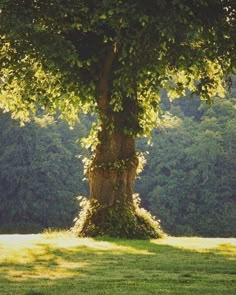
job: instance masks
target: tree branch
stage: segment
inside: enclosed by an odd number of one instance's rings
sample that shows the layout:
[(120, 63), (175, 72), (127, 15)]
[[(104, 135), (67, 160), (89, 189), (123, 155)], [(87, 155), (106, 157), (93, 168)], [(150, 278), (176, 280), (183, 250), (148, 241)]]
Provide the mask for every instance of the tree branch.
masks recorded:
[(110, 85), (111, 74), (113, 62), (114, 61), (117, 50), (116, 44), (114, 44), (109, 50), (106, 57), (99, 77), (98, 86), (98, 95), (97, 99), (99, 110), (103, 110), (103, 111), (107, 108), (109, 95), (110, 91)]

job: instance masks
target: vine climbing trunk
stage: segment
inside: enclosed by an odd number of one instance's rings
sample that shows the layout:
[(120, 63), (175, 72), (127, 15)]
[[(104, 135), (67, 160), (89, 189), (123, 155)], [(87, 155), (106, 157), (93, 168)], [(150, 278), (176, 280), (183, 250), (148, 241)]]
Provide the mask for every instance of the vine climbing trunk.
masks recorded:
[(88, 170), (88, 175), (90, 187), (90, 196), (91, 200), (97, 201), (102, 205), (114, 206), (115, 203), (119, 202), (131, 205), (133, 200), (132, 198), (134, 191), (134, 184), (138, 162), (135, 152), (135, 141), (134, 139), (115, 132), (111, 136), (107, 130), (102, 130), (99, 135), (100, 143), (96, 150), (95, 156)]
[(111, 92), (110, 88), (112, 73), (112, 66), (115, 56), (115, 48), (111, 48), (106, 58), (99, 78), (97, 99), (101, 124), (101, 128), (98, 134), (98, 144), (96, 148), (95, 153), (87, 170), (87, 176), (89, 181), (90, 191), (90, 198), (80, 216), (77, 226), (79, 234), (83, 236), (87, 236), (108, 235), (117, 237), (140, 238), (154, 238), (160, 236), (161, 232), (156, 221), (154, 221), (150, 214), (143, 209), (139, 208), (138, 201), (134, 199), (134, 185), (137, 169), (139, 163), (135, 148), (135, 139), (132, 135), (125, 134), (124, 129), (131, 118), (134, 126), (138, 121), (138, 110), (136, 100), (128, 98), (123, 100), (123, 110), (115, 113), (109, 103)]

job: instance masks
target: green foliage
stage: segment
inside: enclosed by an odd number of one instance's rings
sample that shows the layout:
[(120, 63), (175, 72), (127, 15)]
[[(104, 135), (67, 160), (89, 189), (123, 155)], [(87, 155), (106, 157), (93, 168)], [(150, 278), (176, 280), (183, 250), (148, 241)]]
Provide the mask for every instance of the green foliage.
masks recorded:
[(134, 195), (133, 203), (129, 206), (118, 201), (115, 205), (111, 206), (100, 205), (97, 201), (92, 200), (82, 199), (81, 206), (82, 209), (73, 229), (76, 234), (83, 237), (89, 236), (93, 237), (98, 236), (105, 236), (125, 238), (139, 239), (159, 238), (165, 236), (164, 235), (160, 228), (159, 224), (149, 212), (139, 206), (140, 201), (138, 197)]
[(94, 171), (94, 170), (111, 171), (123, 171), (129, 169), (129, 167), (136, 167), (137, 162), (138, 162), (138, 166), (136, 172), (137, 175), (142, 171), (145, 163), (145, 159), (143, 153), (139, 152), (140, 153), (137, 153), (133, 156), (132, 157), (120, 160), (116, 160), (116, 161), (98, 164), (94, 164), (94, 156), (88, 159), (89, 158), (84, 158), (83, 162), (84, 162), (85, 173), (86, 175), (90, 172)]
[(170, 114), (165, 116), (162, 126), (153, 135), (153, 146), (149, 148), (149, 154), (146, 169), (141, 177), (142, 182), (137, 187), (144, 199), (144, 204), (150, 209), (152, 213), (160, 218), (163, 229), (167, 232), (174, 235), (231, 236), (235, 236), (236, 221), (235, 217), (236, 207), (235, 199), (236, 183), (236, 140), (235, 117), (236, 103), (235, 99), (217, 99), (212, 107), (202, 106), (200, 107), (203, 114), (200, 121), (185, 117), (175, 108), (170, 109), (175, 115)]
[(46, 227), (66, 227), (70, 226), (74, 217), (77, 213), (78, 207), (76, 196), (79, 193), (85, 193), (87, 190), (82, 180), (83, 176), (83, 170), (82, 163), (75, 158), (77, 153), (82, 152), (75, 144), (76, 137), (84, 133), (78, 126), (77, 130), (71, 131), (65, 123), (52, 123), (50, 118), (46, 117), (39, 117), (33, 122), (21, 128), (17, 123), (10, 119), (8, 115), (0, 114), (0, 198), (1, 202), (0, 215), (0, 221), (1, 227), (0, 231), (5, 232), (33, 232), (41, 230)]
[(235, 0), (211, 1), (185, 1), (149, 0), (147, 3), (141, 0), (135, 1), (113, 1), (109, 0), (95, 1), (57, 0), (48, 5), (41, 1), (29, 1), (16, 0), (6, 1), (1, 5), (0, 32), (0, 85), (0, 107), (12, 113), (14, 117), (25, 121), (39, 106), (54, 114), (59, 109), (62, 117), (72, 122), (79, 112), (97, 111), (97, 95), (96, 90), (107, 55), (112, 51), (115, 56), (110, 77), (109, 104), (114, 112), (121, 113), (130, 98), (139, 104), (139, 123), (142, 130), (137, 135), (147, 135), (156, 124), (161, 89), (165, 88), (171, 97), (183, 96), (187, 88), (209, 102), (212, 96), (223, 94), (222, 81), (224, 76), (235, 70), (236, 58), (235, 51)]

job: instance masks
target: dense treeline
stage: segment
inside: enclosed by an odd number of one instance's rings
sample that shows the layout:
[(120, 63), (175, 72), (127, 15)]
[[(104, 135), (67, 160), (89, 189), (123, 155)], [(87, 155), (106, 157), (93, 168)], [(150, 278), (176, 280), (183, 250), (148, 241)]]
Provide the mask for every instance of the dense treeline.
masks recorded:
[[(200, 106), (200, 101), (196, 99), (190, 103), (186, 98), (171, 104), (166, 98), (163, 102), (163, 106), (167, 111), (163, 117), (160, 127), (153, 133), (153, 144), (149, 147), (142, 139), (139, 143), (139, 149), (143, 151), (148, 150), (147, 163), (137, 183), (136, 189), (141, 195), (144, 206), (161, 219), (162, 228), (171, 235), (232, 236), (236, 234), (236, 117), (236, 99), (216, 99), (214, 106)], [(87, 195), (87, 184), (84, 179), (82, 162), (76, 156), (85, 153), (76, 141), (87, 133), (89, 121), (85, 119), (71, 131), (64, 122), (53, 122), (47, 117), (39, 117), (22, 128), (6, 114), (0, 114), (0, 232), (27, 232), (38, 231), (48, 227), (70, 227), (78, 209), (77, 195)]]
[(74, 131), (69, 130), (68, 126), (62, 122), (58, 123), (54, 122), (48, 117), (41, 117), (23, 127), (19, 126), (18, 122), (11, 120), (7, 114), (0, 114), (0, 200), (1, 204), (0, 209), (0, 232), (17, 232), (38, 231), (48, 227), (67, 227), (71, 225), (74, 218), (78, 212), (78, 203), (75, 197), (79, 194), (84, 194), (86, 190), (86, 186), (83, 181), (83, 167), (81, 162), (76, 157), (80, 150), (75, 142), (77, 138), (84, 135), (85, 129), (82, 125), (77, 126)]
[[(153, 213), (159, 217), (164, 230), (171, 234), (178, 235), (228, 236), (236, 235), (236, 115), (236, 99), (216, 99), (215, 104), (210, 107), (205, 105), (190, 111), (187, 107), (189, 101), (185, 100), (178, 106), (172, 106), (163, 119), (162, 126), (153, 133), (153, 144), (150, 148), (146, 167), (136, 189), (140, 191), (146, 205)], [(198, 103), (196, 98), (196, 108)]]

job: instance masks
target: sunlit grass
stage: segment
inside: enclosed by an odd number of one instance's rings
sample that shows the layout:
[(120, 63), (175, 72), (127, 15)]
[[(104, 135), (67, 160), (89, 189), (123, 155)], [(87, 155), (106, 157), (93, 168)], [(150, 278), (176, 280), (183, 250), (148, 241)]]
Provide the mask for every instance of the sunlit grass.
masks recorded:
[(223, 254), (236, 255), (236, 238), (231, 238), (227, 239), (223, 238), (210, 238), (190, 237), (192, 238), (186, 237), (179, 237), (181, 238), (173, 237), (166, 237), (168, 238), (157, 240), (153, 240), (152, 243), (154, 243), (158, 245), (167, 245), (175, 247), (182, 249), (186, 249), (193, 250), (199, 252), (208, 252), (214, 250), (218, 251), (220, 253), (218, 254)]
[(236, 239), (177, 238), (169, 237), (158, 240), (144, 241), (107, 239), (77, 238), (69, 232), (48, 232), (38, 235), (0, 235), (0, 294), (32, 294), (96, 294), (144, 294), (236, 294), (235, 276), (236, 272)]

